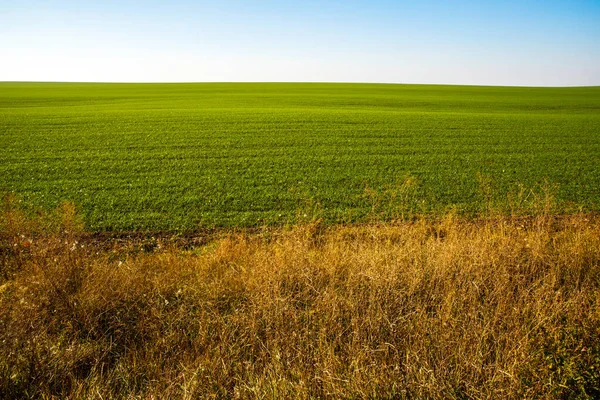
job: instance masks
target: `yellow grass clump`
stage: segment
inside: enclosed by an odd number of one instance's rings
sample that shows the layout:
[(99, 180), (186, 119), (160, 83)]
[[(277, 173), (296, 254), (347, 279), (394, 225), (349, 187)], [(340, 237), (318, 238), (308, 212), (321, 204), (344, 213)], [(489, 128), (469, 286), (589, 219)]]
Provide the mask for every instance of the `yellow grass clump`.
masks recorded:
[(66, 205), (52, 215), (27, 216), (12, 201), (6, 201), (0, 222), (0, 398), (186, 398), (507, 398), (598, 398), (600, 391), (600, 220), (596, 215), (538, 216), (527, 218), (496, 217), (477, 220), (448, 216), (440, 220), (422, 218), (406, 222), (357, 226), (323, 226), (316, 221), (291, 228), (273, 228), (252, 232), (222, 232), (213, 234), (204, 245), (183, 245), (183, 239), (153, 238), (140, 235), (126, 240), (102, 239), (83, 231), (72, 206)]

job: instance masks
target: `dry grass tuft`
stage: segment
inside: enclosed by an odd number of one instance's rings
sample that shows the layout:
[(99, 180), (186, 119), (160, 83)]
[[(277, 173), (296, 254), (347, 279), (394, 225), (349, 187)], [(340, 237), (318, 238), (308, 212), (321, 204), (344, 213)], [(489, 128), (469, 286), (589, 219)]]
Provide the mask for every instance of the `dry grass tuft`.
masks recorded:
[(600, 392), (600, 218), (583, 215), (467, 220), (451, 215), (442, 220), (420, 219), (403, 223), (324, 227), (316, 223), (259, 233), (232, 233), (190, 250), (171, 245), (132, 249), (127, 243), (98, 245), (86, 240), (72, 206), (66, 205), (53, 215), (28, 217), (10, 199), (5, 202), (0, 227), (0, 398), (13, 398), (377, 398), (599, 398)]

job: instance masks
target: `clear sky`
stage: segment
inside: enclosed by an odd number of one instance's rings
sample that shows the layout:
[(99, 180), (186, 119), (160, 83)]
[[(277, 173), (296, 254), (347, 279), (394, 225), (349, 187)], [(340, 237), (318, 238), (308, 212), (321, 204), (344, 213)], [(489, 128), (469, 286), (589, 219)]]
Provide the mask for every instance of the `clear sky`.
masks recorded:
[(126, 81), (131, 82), (282, 81), (436, 83), (547, 86), (600, 85), (600, 0), (521, 1), (413, 1), (361, 0), (245, 1), (239, 0), (197, 1), (177, 0), (165, 1), (109, 0), (93, 2), (61, 0), (0, 0), (0, 81)]

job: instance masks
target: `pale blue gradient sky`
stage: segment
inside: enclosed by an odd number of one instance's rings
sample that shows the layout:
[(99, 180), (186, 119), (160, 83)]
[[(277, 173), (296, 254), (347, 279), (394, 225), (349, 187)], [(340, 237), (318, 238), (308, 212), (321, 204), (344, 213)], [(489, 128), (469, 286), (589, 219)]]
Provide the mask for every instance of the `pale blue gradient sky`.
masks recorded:
[(600, 85), (600, 1), (430, 1), (414, 2), (373, 0), (295, 1), (154, 1), (112, 0), (86, 4), (82, 1), (32, 0), (0, 1), (0, 81), (154, 81), (158, 82), (249, 81), (304, 81), (436, 83), (545, 86)]

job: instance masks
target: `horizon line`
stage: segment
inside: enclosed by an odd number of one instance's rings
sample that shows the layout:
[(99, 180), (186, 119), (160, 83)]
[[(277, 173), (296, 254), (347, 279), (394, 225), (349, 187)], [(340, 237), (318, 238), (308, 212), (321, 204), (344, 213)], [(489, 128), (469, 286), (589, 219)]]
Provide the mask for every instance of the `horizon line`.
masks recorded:
[(446, 83), (418, 83), (398, 82), (338, 81), (88, 81), (34, 80), (6, 80), (8, 81), (0, 80), (0, 84), (12, 83), (53, 84), (136, 84), (145, 84), (149, 85), (158, 84), (171, 84), (175, 85), (188, 84), (330, 84), (334, 85), (338, 84), (373, 85), (434, 86), (455, 86), (478, 87), (513, 88), (554, 88), (558, 89), (563, 88), (599, 88), (600, 84), (596, 85), (567, 85), (555, 86), (533, 85), (506, 85), (484, 84)]

